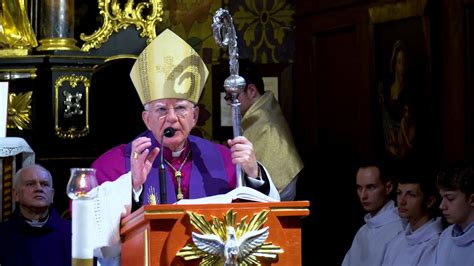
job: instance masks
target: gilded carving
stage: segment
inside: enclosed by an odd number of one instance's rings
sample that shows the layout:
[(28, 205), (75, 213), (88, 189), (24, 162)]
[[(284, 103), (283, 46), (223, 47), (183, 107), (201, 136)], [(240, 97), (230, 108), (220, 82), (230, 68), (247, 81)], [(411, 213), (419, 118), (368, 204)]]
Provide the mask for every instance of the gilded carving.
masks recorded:
[[(72, 74), (71, 76), (62, 76), (57, 79), (55, 83), (55, 132), (58, 137), (72, 139), (83, 137), (89, 134), (89, 95), (90, 81), (86, 76)], [(80, 105), (83, 97), (83, 93), (85, 93), (84, 102), (85, 102), (85, 106)], [(70, 121), (75, 118), (74, 125), (70, 125), (70, 123), (66, 123), (66, 121)], [(84, 88), (83, 90), (77, 89), (78, 84), (82, 84)], [(60, 117), (60, 102), (62, 107), (62, 117)], [(63, 129), (62, 124), (67, 124), (68, 129)], [(66, 81), (69, 86), (63, 86), (63, 85)], [(62, 100), (60, 100), (60, 95), (62, 95)]]
[(19, 0), (11, 0), (7, 1), (1, 1), (0, 10), (0, 55), (5, 56), (16, 56), (27, 55), (29, 49), (36, 47), (38, 45), (36, 37), (27, 16), (27, 9), (25, 5), (25, 1)]
[(220, 221), (217, 217), (212, 217), (211, 221), (207, 221), (204, 216), (193, 212), (187, 212), (190, 218), (191, 224), (202, 233), (192, 233), (193, 244), (188, 244), (176, 254), (187, 261), (202, 258), (200, 265), (213, 265), (217, 264), (232, 265), (262, 265), (256, 257), (262, 257), (268, 260), (277, 260), (278, 254), (283, 253), (283, 249), (270, 243), (264, 243), (269, 234), (269, 227), (262, 228), (263, 224), (267, 221), (268, 209), (255, 214), (247, 223), (247, 216), (243, 217), (237, 225), (236, 222), (237, 214), (231, 208)]
[(92, 48), (100, 48), (103, 43), (105, 43), (113, 32), (117, 32), (121, 29), (125, 29), (131, 25), (135, 25), (137, 30), (142, 30), (140, 34), (141, 37), (147, 37), (147, 43), (150, 43), (156, 36), (156, 25), (163, 20), (163, 4), (161, 0), (149, 0), (145, 2), (141, 2), (135, 5), (134, 0), (128, 0), (123, 9), (123, 11), (118, 0), (98, 0), (98, 6), (99, 12), (103, 17), (103, 26), (90, 35), (86, 35), (82, 32), (80, 36), (81, 40), (85, 41), (81, 48), (82, 51), (88, 51)]
[(16, 93), (9, 93), (8, 115), (7, 124), (7, 128), (12, 129), (17, 129), (21, 130), (28, 129), (28, 130), (32, 129), (31, 112), (32, 91), (28, 91), (30, 92), (14, 94)]
[(370, 22), (375, 24), (390, 21), (403, 19), (409, 17), (415, 16), (419, 16), (423, 15), (426, 11), (427, 4), (427, 0), (417, 0), (415, 1), (406, 1), (390, 3), (375, 4), (369, 8), (369, 14)]

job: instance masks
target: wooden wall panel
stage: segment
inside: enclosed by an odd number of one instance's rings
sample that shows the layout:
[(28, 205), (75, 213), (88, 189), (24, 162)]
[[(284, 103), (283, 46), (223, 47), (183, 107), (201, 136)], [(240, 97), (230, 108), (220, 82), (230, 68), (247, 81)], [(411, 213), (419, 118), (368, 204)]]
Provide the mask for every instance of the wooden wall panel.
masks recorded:
[[(353, 8), (330, 13), (315, 15), (311, 17), (297, 17), (297, 39), (295, 79), (296, 83), (295, 98), (295, 124), (294, 128), (295, 138), (305, 163), (305, 169), (298, 182), (298, 198), (311, 200), (311, 215), (303, 222), (303, 261), (310, 265), (315, 259), (311, 250), (314, 245), (320, 250), (317, 261), (327, 261), (329, 265), (339, 265), (351, 242), (352, 237), (360, 224), (362, 216), (354, 187), (354, 174), (353, 164), (358, 158), (368, 156), (371, 144), (369, 90), (370, 57), (368, 52), (369, 44), (369, 29), (366, 9)], [(336, 242), (332, 241), (333, 233), (328, 231), (328, 227), (337, 228), (343, 237)], [(346, 220), (353, 220), (352, 224), (346, 224)], [(339, 196), (334, 197), (334, 187)]]
[(466, 123), (465, 112), (466, 108), (465, 87), (465, 63), (466, 59), (465, 52), (465, 37), (463, 21), (463, 7), (462, 0), (441, 1), (440, 7), (440, 60), (441, 86), (440, 90), (441, 106), (441, 130), (443, 146), (443, 161), (451, 161), (465, 158)]
[(332, 150), (341, 151), (358, 149), (354, 147), (358, 142), (358, 124), (361, 119), (359, 109), (360, 98), (358, 92), (362, 89), (360, 79), (359, 81), (361, 66), (360, 67), (359, 49), (357, 46), (357, 25), (351, 25), (316, 33), (313, 37), (312, 53), (315, 55), (315, 71), (313, 76), (315, 80), (314, 87), (316, 94), (315, 105), (308, 105), (313, 108), (317, 109), (316, 114), (312, 119), (316, 125), (318, 133), (317, 145), (324, 151)]
[(465, 16), (466, 38), (466, 56), (467, 60), (466, 71), (466, 84), (465, 88), (466, 96), (466, 143), (467, 151), (466, 157), (473, 159), (474, 157), (474, 3), (469, 3), (465, 8), (464, 12)]
[[(300, 21), (298, 28), (304, 30), (305, 34), (299, 35), (296, 63), (299, 67), (296, 72), (296, 82), (295, 99), (297, 103), (295, 107), (297, 116), (295, 134), (301, 142), (302, 153), (312, 153), (316, 150), (322, 150), (333, 153), (349, 153), (361, 155), (366, 155), (369, 151), (370, 142), (369, 67), (370, 58), (368, 54), (368, 27), (366, 21), (366, 11), (354, 9), (342, 12), (321, 16), (317, 19)], [(363, 147), (360, 143), (364, 143)]]
[[(369, 13), (374, 7), (388, 5), (386, 15), (393, 15), (392, 20), (409, 20), (414, 16), (422, 19), (426, 43), (427, 64), (433, 68), (422, 76), (426, 85), (423, 93), (430, 102), (427, 114), (431, 115), (432, 128), (425, 131), (427, 137), (424, 141), (428, 146), (426, 150), (432, 167), (438, 167), (455, 160), (474, 158), (474, 88), (473, 84), (474, 66), (474, 0), (446, 0), (328, 1), (302, 1), (296, 1), (296, 44), (294, 106), (294, 136), (306, 166), (298, 182), (298, 198), (311, 200), (311, 214), (303, 221), (303, 261), (309, 265), (316, 261), (327, 261), (329, 265), (340, 265), (356, 231), (362, 223), (363, 212), (355, 191), (355, 173), (357, 160), (377, 154), (373, 126), (377, 121), (371, 115), (375, 110), (371, 100), (375, 86), (377, 70), (374, 34), (383, 27), (388, 27), (391, 22), (373, 19)], [(408, 5), (419, 13), (407, 16), (397, 7)], [(326, 228), (337, 228), (338, 236), (335, 244), (333, 231)], [(320, 251), (316, 257), (313, 247)]]

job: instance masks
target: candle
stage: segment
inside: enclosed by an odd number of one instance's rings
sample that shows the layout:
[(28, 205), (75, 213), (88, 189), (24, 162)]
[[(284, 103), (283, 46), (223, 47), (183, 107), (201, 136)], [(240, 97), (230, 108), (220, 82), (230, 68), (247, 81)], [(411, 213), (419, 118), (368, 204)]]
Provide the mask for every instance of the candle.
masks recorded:
[(93, 220), (91, 216), (93, 212), (93, 200), (89, 199), (77, 199), (72, 201), (72, 251), (73, 265), (92, 265), (93, 259)]
[(71, 168), (71, 176), (67, 186), (67, 194), (72, 200), (72, 266), (92, 266), (93, 264), (94, 236), (93, 209), (93, 200), (96, 196), (97, 181), (95, 175), (95, 169), (91, 168)]

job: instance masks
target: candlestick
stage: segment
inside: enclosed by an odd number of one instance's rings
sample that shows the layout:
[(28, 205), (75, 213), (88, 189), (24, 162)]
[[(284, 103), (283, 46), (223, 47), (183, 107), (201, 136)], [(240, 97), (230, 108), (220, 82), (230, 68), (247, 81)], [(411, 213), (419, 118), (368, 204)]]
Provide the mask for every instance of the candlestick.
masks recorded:
[(72, 200), (72, 266), (93, 266), (93, 253), (94, 245), (93, 241), (94, 237), (93, 210), (93, 200), (97, 195), (97, 191), (95, 188), (98, 186), (95, 174), (96, 170), (92, 168), (71, 168), (71, 175), (67, 187), (67, 194)]

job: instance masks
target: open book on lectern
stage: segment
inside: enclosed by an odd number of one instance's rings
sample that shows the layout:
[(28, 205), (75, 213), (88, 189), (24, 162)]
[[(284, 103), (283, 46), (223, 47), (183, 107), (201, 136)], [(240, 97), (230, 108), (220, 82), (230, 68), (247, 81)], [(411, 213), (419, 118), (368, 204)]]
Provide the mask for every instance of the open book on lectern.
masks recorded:
[(259, 202), (276, 202), (278, 201), (254, 189), (249, 187), (242, 186), (232, 190), (225, 194), (216, 195), (212, 196), (195, 199), (182, 199), (175, 204), (200, 204), (221, 203), (229, 203), (242, 201)]

